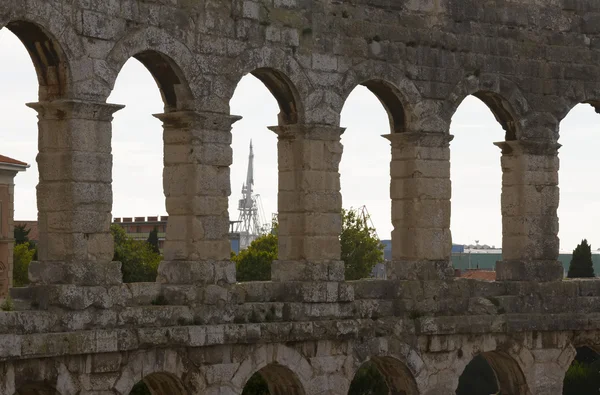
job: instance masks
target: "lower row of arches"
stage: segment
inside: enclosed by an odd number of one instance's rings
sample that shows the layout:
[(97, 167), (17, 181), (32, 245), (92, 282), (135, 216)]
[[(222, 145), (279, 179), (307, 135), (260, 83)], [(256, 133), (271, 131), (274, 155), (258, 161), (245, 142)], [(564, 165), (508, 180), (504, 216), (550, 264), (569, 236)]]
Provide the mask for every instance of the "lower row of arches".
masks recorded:
[[(458, 385), (455, 391), (455, 395), (491, 395), (498, 394), (529, 395), (536, 392), (528, 387), (527, 380), (515, 359), (503, 352), (493, 351), (478, 354), (467, 364), (458, 380)], [(404, 363), (393, 357), (373, 357), (363, 363), (354, 376), (349, 386), (348, 395), (417, 395), (422, 393), (419, 389), (419, 378), (415, 378), (414, 371)], [(335, 394), (341, 393), (338, 388), (305, 388), (300, 377), (301, 372), (272, 361), (258, 370), (246, 381), (241, 391), (241, 395), (302, 395), (310, 393)], [(235, 385), (225, 388), (221, 387), (215, 391), (210, 385), (203, 389), (196, 386), (170, 372), (153, 372), (146, 375), (122, 395), (154, 395), (239, 394), (240, 390)], [(581, 347), (576, 350), (576, 354), (563, 380), (563, 395), (587, 394), (598, 393), (600, 386), (600, 354), (588, 347)], [(23, 384), (13, 395), (64, 395), (58, 390), (56, 385), (44, 382)]]

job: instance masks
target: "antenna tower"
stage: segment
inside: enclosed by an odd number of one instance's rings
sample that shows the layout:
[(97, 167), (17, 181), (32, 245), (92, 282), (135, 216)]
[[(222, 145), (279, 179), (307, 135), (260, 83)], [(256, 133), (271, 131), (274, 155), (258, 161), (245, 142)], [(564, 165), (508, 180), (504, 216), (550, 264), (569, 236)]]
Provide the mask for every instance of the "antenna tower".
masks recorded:
[(240, 250), (247, 248), (260, 234), (265, 232), (264, 221), (260, 221), (264, 216), (259, 194), (254, 194), (253, 188), (254, 184), (253, 167), (254, 157), (252, 141), (250, 141), (249, 157), (246, 182), (242, 185), (242, 197), (239, 201), (238, 207), (239, 215), (239, 219), (237, 225), (236, 230), (240, 235)]

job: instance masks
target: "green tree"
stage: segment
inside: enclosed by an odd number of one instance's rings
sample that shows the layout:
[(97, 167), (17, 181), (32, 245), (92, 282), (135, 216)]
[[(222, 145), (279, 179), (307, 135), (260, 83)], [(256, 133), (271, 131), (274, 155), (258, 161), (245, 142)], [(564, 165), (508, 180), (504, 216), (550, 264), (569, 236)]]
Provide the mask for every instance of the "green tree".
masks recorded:
[(27, 242), (15, 245), (13, 253), (13, 287), (21, 287), (26, 285), (29, 283), (28, 274), (28, 267), (30, 263), (33, 259), (36, 253), (36, 249), (34, 248)]
[(114, 260), (122, 263), (123, 282), (127, 283), (138, 282), (152, 282), (156, 281), (158, 265), (162, 259), (161, 255), (153, 251), (152, 246), (145, 241), (135, 240), (128, 236), (123, 228), (118, 225), (111, 225), (111, 230), (114, 240)]
[(348, 395), (388, 395), (390, 392), (383, 376), (377, 368), (372, 362), (367, 362), (361, 366), (361, 368), (357, 371), (348, 391)]
[(273, 260), (277, 259), (278, 249), (278, 242), (277, 235), (273, 234), (266, 234), (253, 241), (250, 246), (233, 257), (233, 260), (236, 264), (237, 280), (242, 282), (247, 281), (266, 281), (270, 280), (271, 272), (271, 264)]
[(159, 228), (155, 227), (154, 228), (150, 233), (148, 238), (147, 241), (150, 245), (152, 249), (156, 254), (160, 254), (159, 243), (158, 233), (158, 229)]
[(27, 224), (22, 224), (20, 225), (15, 225), (14, 228), (14, 233), (15, 245), (19, 245), (23, 244), (28, 243), (30, 242), (29, 238), (29, 234), (31, 230), (32, 229), (26, 229)]
[(595, 276), (594, 271), (591, 252), (591, 244), (590, 246), (585, 238), (573, 251), (572, 257), (569, 268), (568, 273), (568, 278), (582, 278), (593, 277)]
[(377, 237), (373, 228), (369, 227), (366, 218), (362, 217), (356, 210), (342, 210), (342, 230), (340, 238), (341, 248), (341, 257), (345, 264), (345, 276), (346, 280), (356, 280), (369, 277), (372, 270), (375, 265), (383, 260), (383, 252), (384, 246)]
[[(342, 210), (342, 230), (340, 238), (341, 248), (341, 258), (345, 263), (346, 270), (345, 275), (347, 280), (355, 280), (368, 277), (375, 265), (383, 260), (383, 245), (377, 237), (374, 229), (368, 226), (366, 219), (359, 215), (356, 210)], [(270, 281), (271, 265), (272, 261), (277, 259), (278, 223), (273, 223), (273, 231), (254, 240), (249, 247), (236, 255), (232, 253), (232, 260), (236, 263), (237, 273), (237, 280), (242, 282), (249, 281)]]

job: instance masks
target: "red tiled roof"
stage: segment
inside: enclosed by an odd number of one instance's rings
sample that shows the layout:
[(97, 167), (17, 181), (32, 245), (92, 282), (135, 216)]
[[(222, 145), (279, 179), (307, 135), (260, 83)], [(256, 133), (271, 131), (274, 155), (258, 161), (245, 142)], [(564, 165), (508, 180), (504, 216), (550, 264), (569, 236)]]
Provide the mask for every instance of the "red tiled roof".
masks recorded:
[(460, 277), (463, 278), (474, 279), (478, 280), (495, 281), (496, 279), (496, 272), (494, 271), (480, 270), (467, 270), (462, 273), (461, 273)]
[(1, 155), (0, 156), (0, 163), (4, 163), (20, 165), (27, 166), (28, 164), (11, 158)]

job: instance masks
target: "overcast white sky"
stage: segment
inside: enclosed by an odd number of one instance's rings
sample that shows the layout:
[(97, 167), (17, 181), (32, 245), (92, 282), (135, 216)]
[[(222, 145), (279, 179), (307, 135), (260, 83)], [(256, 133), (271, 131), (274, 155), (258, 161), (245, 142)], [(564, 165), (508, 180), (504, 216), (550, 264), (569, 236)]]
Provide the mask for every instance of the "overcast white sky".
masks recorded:
[[(161, 113), (163, 106), (156, 83), (143, 66), (135, 60), (130, 60), (119, 75), (110, 103), (125, 104), (126, 108), (116, 114), (113, 126), (114, 184), (113, 217), (166, 215), (162, 184), (162, 124), (150, 114)], [(451, 145), (452, 181), (452, 233), (454, 243), (470, 244), (477, 240), (482, 244), (501, 246), (500, 192), (501, 188), (500, 150), (491, 143), (503, 140), (503, 131), (485, 105), (475, 98), (469, 97), (460, 106), (453, 119), (451, 132), (455, 137)], [(342, 139), (344, 150), (341, 166), (343, 204), (346, 208), (366, 205), (381, 239), (388, 239), (392, 230), (389, 194), (389, 172), (390, 150), (389, 142), (380, 136), (389, 133), (387, 116), (379, 101), (366, 88), (358, 87), (348, 99), (342, 113), (342, 126), (347, 128)], [(561, 249), (571, 251), (582, 238), (588, 238), (594, 250), (600, 246), (600, 185), (595, 178), (600, 160), (598, 156), (600, 141), (597, 124), (600, 118), (590, 106), (580, 105), (573, 110), (561, 125), (561, 204), (559, 209)], [(33, 66), (24, 47), (12, 33), (4, 29), (0, 33), (0, 49), (4, 61), (0, 63), (0, 109), (3, 121), (0, 130), (0, 153), (30, 163), (32, 168), (16, 177), (15, 198), (15, 218), (23, 220), (37, 218), (35, 193), (38, 177), (35, 159), (37, 151), (37, 118), (35, 112), (23, 104), (37, 101), (37, 80)], [(249, 140), (253, 139), (255, 152), (255, 190), (261, 197), (267, 221), (276, 210), (277, 198), (277, 162), (275, 134), (265, 127), (276, 124), (278, 108), (275, 100), (260, 81), (249, 75), (239, 85), (231, 104), (232, 114), (244, 116), (233, 128), (232, 195), (230, 199), (230, 217), (237, 220), (237, 203), (246, 174)]]

